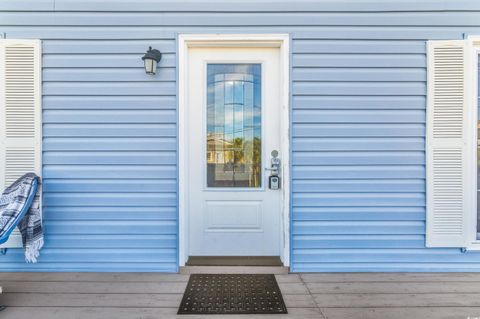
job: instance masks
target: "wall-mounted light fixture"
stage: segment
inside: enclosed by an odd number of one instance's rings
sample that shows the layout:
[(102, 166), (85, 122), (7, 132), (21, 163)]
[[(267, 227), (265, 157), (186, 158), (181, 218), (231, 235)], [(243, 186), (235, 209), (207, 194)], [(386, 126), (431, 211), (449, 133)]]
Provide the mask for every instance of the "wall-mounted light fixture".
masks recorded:
[(161, 60), (162, 55), (160, 51), (156, 49), (152, 49), (152, 47), (149, 47), (149, 49), (146, 53), (142, 58), (144, 62), (145, 72), (150, 75), (155, 75), (158, 62)]

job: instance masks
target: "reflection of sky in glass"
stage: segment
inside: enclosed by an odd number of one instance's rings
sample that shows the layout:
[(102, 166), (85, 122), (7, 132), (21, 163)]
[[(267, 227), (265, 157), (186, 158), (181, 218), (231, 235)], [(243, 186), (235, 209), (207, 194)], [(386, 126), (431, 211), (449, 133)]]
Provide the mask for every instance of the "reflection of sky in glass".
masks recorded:
[(211, 187), (260, 187), (261, 141), (261, 64), (208, 64), (207, 69), (207, 138), (208, 180), (207, 184)]

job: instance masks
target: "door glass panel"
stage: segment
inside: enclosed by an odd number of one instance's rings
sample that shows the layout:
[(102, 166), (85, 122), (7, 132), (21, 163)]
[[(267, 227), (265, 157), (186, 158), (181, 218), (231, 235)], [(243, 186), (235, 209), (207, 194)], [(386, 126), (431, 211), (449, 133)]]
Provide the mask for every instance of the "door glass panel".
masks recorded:
[[(477, 239), (480, 239), (480, 183), (480, 94), (478, 94), (477, 97), (477, 133)], [(476, 71), (479, 77), (480, 77), (480, 62), (476, 67)], [(477, 92), (480, 92), (480, 81), (479, 80), (477, 84), (478, 86)], [(478, 57), (478, 61), (480, 61), (480, 54)]]
[(207, 64), (207, 187), (231, 187), (254, 188), (261, 187), (261, 153), (261, 64)]

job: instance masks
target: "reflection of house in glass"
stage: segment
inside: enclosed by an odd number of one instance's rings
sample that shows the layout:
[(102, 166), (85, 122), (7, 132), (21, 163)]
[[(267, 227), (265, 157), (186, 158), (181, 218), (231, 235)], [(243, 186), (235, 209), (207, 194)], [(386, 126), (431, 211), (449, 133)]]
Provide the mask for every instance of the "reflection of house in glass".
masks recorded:
[(241, 138), (237, 138), (232, 141), (227, 141), (223, 138), (223, 134), (209, 134), (207, 137), (207, 166), (208, 186), (213, 187), (229, 187), (233, 186), (240, 187), (258, 187), (262, 184), (260, 175), (261, 169), (260, 164), (261, 140), (255, 137), (253, 141), (245, 141)]
[(261, 64), (209, 64), (207, 68), (208, 76), (207, 121), (207, 187), (261, 187), (261, 181)]

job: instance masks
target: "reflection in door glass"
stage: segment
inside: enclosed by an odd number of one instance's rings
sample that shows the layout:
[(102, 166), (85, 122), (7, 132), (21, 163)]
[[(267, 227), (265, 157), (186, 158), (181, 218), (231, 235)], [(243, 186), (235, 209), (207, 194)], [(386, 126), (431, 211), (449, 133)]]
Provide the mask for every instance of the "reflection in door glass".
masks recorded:
[[(480, 189), (479, 191), (480, 185), (480, 93), (477, 97), (477, 102), (478, 100), (477, 107), (477, 162), (477, 239), (480, 239)], [(478, 76), (480, 76), (480, 63), (477, 67), (476, 72), (478, 72)], [(477, 91), (480, 92), (480, 82), (479, 80), (477, 84), (478, 86)], [(478, 55), (478, 61), (480, 61), (480, 55)]]
[(207, 71), (207, 187), (261, 187), (261, 64), (208, 64)]

